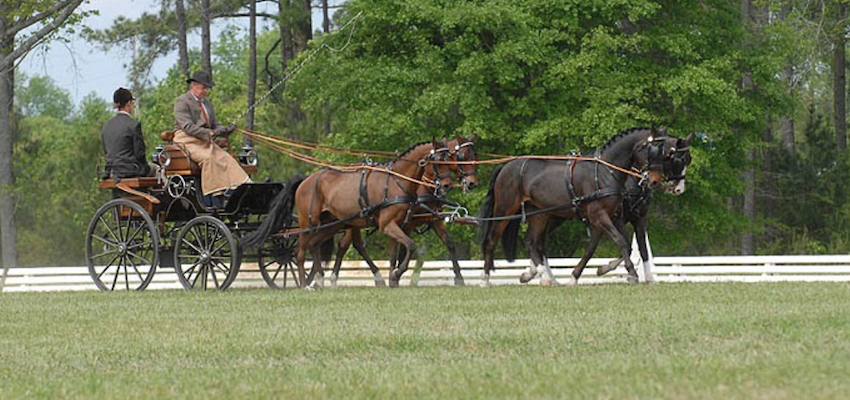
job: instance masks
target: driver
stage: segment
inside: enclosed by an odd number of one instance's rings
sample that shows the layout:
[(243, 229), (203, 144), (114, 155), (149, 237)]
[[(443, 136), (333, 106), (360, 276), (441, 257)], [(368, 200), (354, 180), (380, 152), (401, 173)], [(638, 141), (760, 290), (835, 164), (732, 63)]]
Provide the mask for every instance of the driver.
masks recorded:
[(173, 142), (181, 144), (188, 153), (190, 158), (201, 167), (201, 187), (204, 195), (221, 195), (228, 196), (238, 185), (251, 182), (248, 176), (241, 167), (238, 161), (215, 143), (215, 139), (225, 136), (235, 130), (235, 125), (223, 126), (219, 125), (211, 102), (205, 98), (209, 90), (214, 85), (209, 74), (203, 71), (196, 71), (186, 82), (190, 84), (190, 90), (177, 98), (174, 107), (175, 131)]

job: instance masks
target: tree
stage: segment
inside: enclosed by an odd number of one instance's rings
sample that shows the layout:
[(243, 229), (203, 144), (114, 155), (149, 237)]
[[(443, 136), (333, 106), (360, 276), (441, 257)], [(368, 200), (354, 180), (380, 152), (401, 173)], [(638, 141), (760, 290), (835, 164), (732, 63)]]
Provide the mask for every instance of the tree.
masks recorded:
[(202, 32), (201, 36), (202, 40), (202, 70), (208, 73), (211, 78), (213, 76), (211, 57), (211, 36), (210, 27), (211, 21), (210, 0), (201, 0), (201, 26)]
[(189, 68), (189, 62), (187, 38), (187, 25), (185, 9), (183, 0), (175, 0), (175, 8), (177, 20), (177, 36), (179, 60), (180, 70), (183, 75), (188, 77), (190, 73)]
[[(0, 1), (0, 244), (4, 268), (0, 286), (4, 283), (8, 269), (16, 266), (15, 222), (14, 218), (15, 208), (15, 201), (13, 197), (14, 179), (12, 168), (13, 153), (12, 148), (12, 120), (14, 89), (14, 72), (16, 63), (28, 54), (32, 49), (50, 39), (62, 27), (79, 21), (84, 16), (80, 15), (75, 16), (74, 12), (83, 0), (51, 0), (23, 1), (14, 2)], [(26, 33), (19, 42), (16, 37), (34, 26), (36, 27), (32, 33)]]
[[(255, 96), (257, 81), (257, 35), (256, 12), (256, 2), (252, 1), (250, 5), (250, 12), (249, 45), (248, 87), (247, 102), (248, 111), (246, 125), (247, 129), (254, 130), (254, 110)], [(252, 140), (246, 136), (244, 144), (250, 145)]]

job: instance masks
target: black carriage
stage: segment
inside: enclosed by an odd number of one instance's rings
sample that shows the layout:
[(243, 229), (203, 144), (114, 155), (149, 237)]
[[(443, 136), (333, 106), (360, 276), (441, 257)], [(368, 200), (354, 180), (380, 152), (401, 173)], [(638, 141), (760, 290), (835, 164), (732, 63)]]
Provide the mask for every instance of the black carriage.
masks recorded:
[[(292, 268), (294, 240), (283, 233), (276, 235), (251, 254), (243, 254), (238, 245), (238, 239), (256, 228), (269, 211), (270, 202), (287, 184), (270, 182), (242, 184), (225, 200), (203, 195), (200, 189), (200, 169), (179, 145), (170, 143), (173, 134), (166, 132), (161, 136), (168, 144), (158, 146), (151, 159), (162, 168), (158, 176), (117, 179), (105, 176), (99, 183), (99, 188), (112, 190), (113, 198), (98, 209), (90, 222), (86, 237), (86, 255), (90, 276), (101, 291), (126, 290), (144, 290), (151, 282), (157, 270), (173, 269), (183, 287), (188, 290), (224, 290), (234, 282), (243, 261), (256, 261), (261, 274), (268, 285), (275, 288), (296, 287), (296, 274)], [(248, 174), (256, 172), (256, 154), (249, 148), (243, 148), (237, 159)]]

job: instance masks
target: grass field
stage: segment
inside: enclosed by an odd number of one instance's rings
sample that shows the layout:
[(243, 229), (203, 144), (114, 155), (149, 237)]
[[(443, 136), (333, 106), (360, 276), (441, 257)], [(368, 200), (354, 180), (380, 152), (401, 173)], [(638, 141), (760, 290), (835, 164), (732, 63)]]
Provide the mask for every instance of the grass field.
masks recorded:
[(571, 288), (510, 287), (491, 288), (349, 289), (313, 292), (257, 290), (217, 293), (155, 292), (133, 293), (0, 293), (0, 398), (194, 398), (198, 399), (267, 398), (484, 398), (733, 398), (793, 399), (810, 398), (846, 398), (850, 392), (850, 284), (784, 284), (710, 284), (608, 285)]

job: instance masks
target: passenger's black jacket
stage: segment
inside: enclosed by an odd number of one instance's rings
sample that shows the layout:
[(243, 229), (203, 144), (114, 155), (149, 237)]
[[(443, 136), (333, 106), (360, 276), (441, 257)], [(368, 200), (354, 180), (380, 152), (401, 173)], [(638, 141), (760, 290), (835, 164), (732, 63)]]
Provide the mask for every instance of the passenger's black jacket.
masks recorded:
[(145, 146), (140, 123), (124, 112), (120, 112), (102, 126), (102, 139), (106, 157), (105, 174), (120, 178), (142, 176), (149, 176), (151, 172), (149, 164), (148, 166)]

